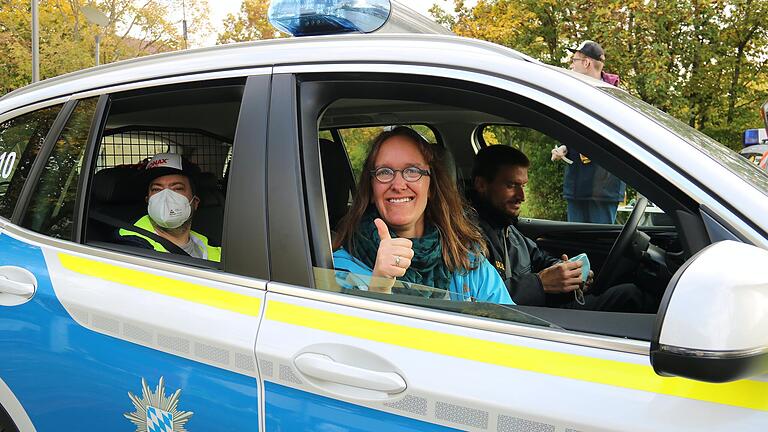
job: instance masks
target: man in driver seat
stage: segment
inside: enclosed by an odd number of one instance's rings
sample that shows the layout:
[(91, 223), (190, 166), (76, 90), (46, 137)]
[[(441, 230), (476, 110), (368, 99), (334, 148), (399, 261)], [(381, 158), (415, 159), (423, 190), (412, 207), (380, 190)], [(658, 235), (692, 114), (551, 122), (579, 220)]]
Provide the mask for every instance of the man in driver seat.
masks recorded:
[[(488, 258), (503, 279), (515, 304), (564, 308), (625, 312), (652, 312), (652, 302), (649, 296), (633, 284), (623, 284), (610, 287), (599, 295), (590, 294), (589, 289), (594, 276), (591, 271), (587, 283), (582, 283), (581, 262), (569, 262), (565, 254), (559, 259), (540, 249), (534, 241), (524, 236), (516, 227), (521, 206), (525, 198), (524, 188), (528, 182), (529, 159), (521, 151), (505, 145), (493, 145), (480, 150), (475, 157), (472, 175), (473, 180), (472, 203), (479, 215), (479, 225), (484, 236), (489, 252)], [(575, 292), (580, 289), (587, 292)]]
[(162, 153), (156, 155), (147, 163), (143, 177), (147, 190), (147, 214), (134, 223), (136, 230), (120, 229), (117, 234), (121, 243), (152, 249), (161, 252), (170, 252), (188, 255), (192, 257), (218, 262), (221, 258), (221, 248), (211, 246), (205, 236), (191, 229), (192, 221), (200, 200), (195, 194), (195, 185), (194, 178), (200, 171), (198, 167), (174, 153)]

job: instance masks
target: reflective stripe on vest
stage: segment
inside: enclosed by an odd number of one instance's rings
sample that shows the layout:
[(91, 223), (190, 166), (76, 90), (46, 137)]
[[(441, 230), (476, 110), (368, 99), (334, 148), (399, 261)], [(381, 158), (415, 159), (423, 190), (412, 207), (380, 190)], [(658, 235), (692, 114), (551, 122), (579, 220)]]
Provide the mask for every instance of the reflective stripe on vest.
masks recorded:
[[(190, 235), (194, 237), (198, 240), (197, 244), (204, 246), (207, 256), (205, 259), (216, 262), (220, 262), (221, 258), (221, 247), (209, 246), (207, 237), (194, 231), (190, 231)], [(152, 247), (156, 251), (168, 253), (168, 250), (160, 243), (140, 233), (124, 229), (120, 229), (118, 233), (121, 236), (137, 236), (147, 241)], [(148, 215), (146, 215), (134, 223), (134, 226), (151, 232), (155, 231)]]

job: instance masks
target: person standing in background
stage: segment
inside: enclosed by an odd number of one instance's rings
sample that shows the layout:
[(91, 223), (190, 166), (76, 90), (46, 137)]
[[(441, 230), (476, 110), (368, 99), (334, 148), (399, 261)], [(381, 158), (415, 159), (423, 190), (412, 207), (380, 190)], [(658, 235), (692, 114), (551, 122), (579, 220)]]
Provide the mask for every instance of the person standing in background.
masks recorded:
[[(565, 145), (561, 145), (552, 150), (551, 161), (563, 160), (568, 164), (564, 175), (563, 195), (567, 202), (567, 214), (569, 222), (577, 222), (614, 224), (619, 201), (623, 201), (626, 185), (620, 179), (594, 163), (585, 155)], [(604, 72), (605, 52), (597, 42), (586, 40), (578, 48), (568, 49), (572, 52), (571, 63), (571, 70), (598, 79), (615, 86), (619, 86), (619, 76)], [(571, 154), (577, 154), (579, 158), (567, 156)]]

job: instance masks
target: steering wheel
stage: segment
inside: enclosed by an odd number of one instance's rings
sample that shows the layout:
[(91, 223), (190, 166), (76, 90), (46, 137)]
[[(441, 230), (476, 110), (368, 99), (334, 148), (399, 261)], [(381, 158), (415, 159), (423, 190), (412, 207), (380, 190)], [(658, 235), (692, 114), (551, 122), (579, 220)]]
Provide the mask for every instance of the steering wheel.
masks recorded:
[(598, 295), (614, 284), (619, 275), (618, 266), (620, 260), (630, 245), (637, 231), (638, 226), (647, 206), (648, 202), (647, 198), (641, 196), (636, 203), (633, 210), (611, 248), (609, 253), (599, 273), (596, 277), (593, 285), (589, 291)]

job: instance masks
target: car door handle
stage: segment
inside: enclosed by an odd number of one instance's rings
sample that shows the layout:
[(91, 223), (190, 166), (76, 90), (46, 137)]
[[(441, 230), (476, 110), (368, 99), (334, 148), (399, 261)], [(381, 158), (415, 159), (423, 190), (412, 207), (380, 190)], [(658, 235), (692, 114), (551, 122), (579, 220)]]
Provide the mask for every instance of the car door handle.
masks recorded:
[(361, 388), (393, 394), (403, 392), (406, 388), (406, 382), (399, 374), (392, 372), (380, 372), (339, 363), (326, 355), (314, 353), (302, 353), (294, 359), (295, 365), (300, 372), (313, 378)]
[(0, 294), (7, 294), (27, 298), (31, 298), (36, 289), (37, 283), (34, 275), (25, 269), (13, 266), (2, 266), (0, 269)]

